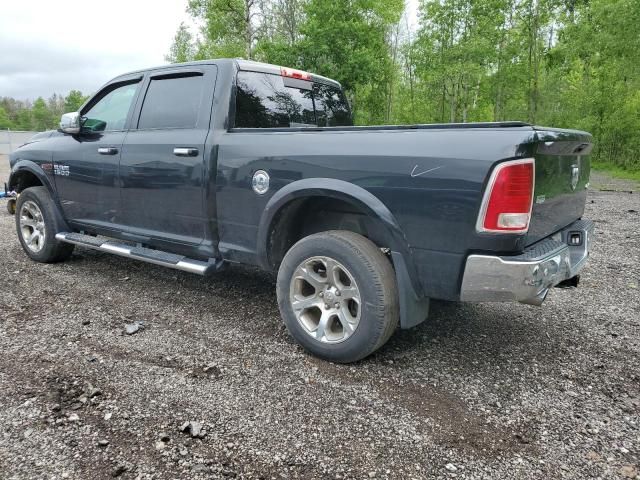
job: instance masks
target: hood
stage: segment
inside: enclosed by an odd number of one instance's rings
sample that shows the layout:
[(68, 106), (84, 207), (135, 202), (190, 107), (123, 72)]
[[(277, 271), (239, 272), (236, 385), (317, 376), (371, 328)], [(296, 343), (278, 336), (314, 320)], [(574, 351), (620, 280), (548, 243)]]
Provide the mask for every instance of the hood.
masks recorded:
[(25, 145), (31, 143), (32, 143), (50, 138), (55, 132), (56, 134), (56, 130), (47, 130), (49, 131), (45, 131), (37, 133), (28, 140), (25, 144)]
[(17, 148), (11, 153), (9, 155), (9, 160), (10, 166), (12, 169), (21, 153), (21, 149), (26, 146), (32, 144), (42, 141), (46, 140), (55, 135), (58, 134), (58, 130), (50, 130), (37, 133), (31, 137), (24, 143)]

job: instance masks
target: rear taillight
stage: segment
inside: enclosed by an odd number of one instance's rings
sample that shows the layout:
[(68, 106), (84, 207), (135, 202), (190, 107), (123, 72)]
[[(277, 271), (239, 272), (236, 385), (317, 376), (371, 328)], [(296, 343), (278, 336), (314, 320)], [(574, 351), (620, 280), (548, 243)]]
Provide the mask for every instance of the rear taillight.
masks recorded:
[(535, 168), (534, 159), (529, 159), (509, 161), (498, 165), (493, 171), (484, 196), (476, 229), (480, 232), (519, 233), (528, 231), (531, 216), (534, 188)]

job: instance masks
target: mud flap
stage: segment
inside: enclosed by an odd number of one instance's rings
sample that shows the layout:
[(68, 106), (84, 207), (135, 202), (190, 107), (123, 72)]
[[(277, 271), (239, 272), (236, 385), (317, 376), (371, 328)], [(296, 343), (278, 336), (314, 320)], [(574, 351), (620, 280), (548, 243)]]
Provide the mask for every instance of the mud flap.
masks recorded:
[(414, 288), (410, 278), (404, 258), (400, 253), (391, 251), (391, 254), (396, 276), (398, 290), (400, 310), (400, 327), (403, 329), (408, 329), (416, 326), (425, 321), (429, 313), (430, 299), (427, 297), (422, 297), (418, 295)]

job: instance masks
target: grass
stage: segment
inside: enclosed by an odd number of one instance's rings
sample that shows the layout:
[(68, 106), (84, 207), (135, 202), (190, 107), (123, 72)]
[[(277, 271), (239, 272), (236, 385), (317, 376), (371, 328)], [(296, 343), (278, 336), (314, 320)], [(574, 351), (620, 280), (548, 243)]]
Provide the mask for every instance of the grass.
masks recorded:
[(633, 171), (624, 169), (618, 166), (607, 163), (601, 162), (592, 162), (591, 167), (594, 170), (605, 172), (615, 178), (618, 178), (632, 180), (640, 182), (640, 170)]

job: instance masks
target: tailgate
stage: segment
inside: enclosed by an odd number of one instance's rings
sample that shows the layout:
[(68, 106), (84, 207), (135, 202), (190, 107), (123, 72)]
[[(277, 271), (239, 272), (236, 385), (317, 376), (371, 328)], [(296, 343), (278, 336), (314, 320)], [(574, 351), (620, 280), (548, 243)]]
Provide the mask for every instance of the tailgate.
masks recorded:
[(535, 158), (535, 185), (532, 216), (526, 244), (528, 245), (555, 233), (576, 220), (582, 217), (585, 208), (587, 188), (590, 174), (590, 154), (592, 147), (592, 136), (585, 132), (535, 127), (537, 139)]

